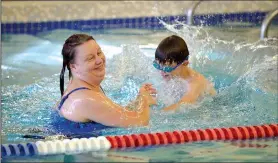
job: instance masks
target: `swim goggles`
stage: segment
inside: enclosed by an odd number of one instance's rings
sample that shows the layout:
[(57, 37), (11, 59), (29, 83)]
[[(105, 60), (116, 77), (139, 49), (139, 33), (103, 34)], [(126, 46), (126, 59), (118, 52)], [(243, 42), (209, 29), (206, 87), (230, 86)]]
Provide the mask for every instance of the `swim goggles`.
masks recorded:
[(187, 60), (188, 60), (188, 56), (185, 60), (179, 64), (177, 64), (177, 65), (173, 67), (169, 66), (163, 66), (160, 64), (159, 64), (157, 60), (155, 60), (153, 61), (153, 65), (156, 69), (169, 73), (176, 69), (178, 67), (182, 64), (185, 63), (183, 62)]

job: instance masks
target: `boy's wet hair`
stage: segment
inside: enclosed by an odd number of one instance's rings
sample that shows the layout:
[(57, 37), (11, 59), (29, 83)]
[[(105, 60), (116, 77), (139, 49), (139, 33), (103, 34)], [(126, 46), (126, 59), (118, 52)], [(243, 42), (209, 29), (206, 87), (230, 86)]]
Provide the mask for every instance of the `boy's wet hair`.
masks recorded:
[(189, 53), (186, 43), (181, 37), (174, 35), (167, 37), (161, 41), (157, 48), (155, 52), (155, 59), (159, 61), (159, 63), (164, 64), (167, 62), (171, 63), (170, 64), (174, 62), (178, 64), (179, 64), (188, 59)]

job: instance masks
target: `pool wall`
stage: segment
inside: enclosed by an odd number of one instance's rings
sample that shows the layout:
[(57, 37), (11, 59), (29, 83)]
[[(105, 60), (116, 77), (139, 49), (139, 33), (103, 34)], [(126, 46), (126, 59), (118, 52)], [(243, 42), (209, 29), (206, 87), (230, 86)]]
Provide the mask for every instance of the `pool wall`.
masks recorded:
[[(188, 10), (196, 1), (109, 1), (25, 1), (2, 1), (2, 13), (1, 34), (31, 34), (36, 35), (37, 33), (59, 29), (80, 30), (86, 31), (91, 30), (97, 30), (119, 28), (150, 29), (165, 29), (159, 21), (158, 17), (168, 23), (172, 23), (176, 21), (187, 22), (187, 18), (186, 14)], [(226, 25), (230, 25), (236, 22), (246, 23), (248, 27), (260, 25), (267, 13), (278, 7), (278, 1), (202, 1), (195, 11), (194, 19), (195, 25), (213, 26)], [(278, 23), (278, 19), (275, 19), (274, 23)]]

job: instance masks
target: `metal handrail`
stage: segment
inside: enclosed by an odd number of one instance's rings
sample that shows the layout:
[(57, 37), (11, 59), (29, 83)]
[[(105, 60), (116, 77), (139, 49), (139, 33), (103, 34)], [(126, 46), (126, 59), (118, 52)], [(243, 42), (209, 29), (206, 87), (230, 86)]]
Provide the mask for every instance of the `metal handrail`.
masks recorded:
[(278, 8), (276, 9), (267, 15), (264, 20), (262, 24), (260, 36), (260, 39), (263, 39), (267, 37), (268, 33), (269, 26), (274, 17), (278, 15)]
[(198, 6), (203, 0), (201, 0), (196, 3), (190, 8), (189, 9), (187, 13), (187, 22), (188, 20), (187, 24), (190, 25), (194, 25), (193, 18), (195, 11), (195, 10)]

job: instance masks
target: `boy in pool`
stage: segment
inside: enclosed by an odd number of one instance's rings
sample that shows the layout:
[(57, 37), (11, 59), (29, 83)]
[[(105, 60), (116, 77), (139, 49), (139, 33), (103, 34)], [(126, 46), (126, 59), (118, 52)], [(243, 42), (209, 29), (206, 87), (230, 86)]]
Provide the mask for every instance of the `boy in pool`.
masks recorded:
[(153, 65), (156, 69), (160, 70), (163, 78), (168, 81), (172, 78), (176, 77), (185, 79), (188, 83), (188, 90), (178, 102), (167, 107), (162, 110), (166, 110), (164, 111), (176, 110), (181, 104), (186, 103), (195, 103), (199, 97), (205, 94), (209, 94), (213, 96), (217, 94), (212, 83), (207, 80), (203, 75), (192, 69), (188, 67), (189, 61), (188, 62), (189, 56), (189, 52), (185, 41), (181, 37), (173, 35), (162, 40), (158, 46), (155, 52), (155, 59)]

